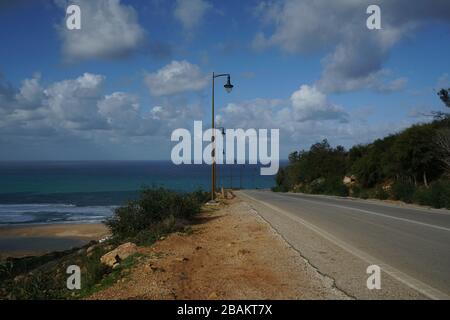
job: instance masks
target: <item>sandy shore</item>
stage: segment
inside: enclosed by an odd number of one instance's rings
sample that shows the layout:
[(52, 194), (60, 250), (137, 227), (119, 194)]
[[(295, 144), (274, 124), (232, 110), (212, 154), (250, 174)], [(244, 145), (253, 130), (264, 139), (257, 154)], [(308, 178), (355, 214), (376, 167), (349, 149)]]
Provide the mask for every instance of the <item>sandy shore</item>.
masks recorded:
[(92, 240), (98, 240), (109, 234), (108, 228), (102, 224), (54, 224), (50, 225), (7, 226), (0, 226), (0, 258), (13, 257), (43, 254), (52, 251), (56, 251), (69, 249), (73, 247), (81, 246)]

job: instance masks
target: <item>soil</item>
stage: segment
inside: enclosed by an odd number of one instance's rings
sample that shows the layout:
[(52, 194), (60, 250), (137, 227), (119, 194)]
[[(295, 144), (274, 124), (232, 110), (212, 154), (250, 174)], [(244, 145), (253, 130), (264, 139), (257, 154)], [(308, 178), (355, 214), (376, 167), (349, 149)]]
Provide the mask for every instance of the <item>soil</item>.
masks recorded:
[(334, 287), (332, 280), (320, 274), (276, 233), (246, 202), (236, 198), (228, 200), (216, 207), (207, 207), (192, 226), (192, 232), (174, 234), (162, 239), (150, 247), (140, 247), (139, 251), (143, 256), (128, 275), (110, 287), (93, 295), (90, 299), (246, 299), (348, 299), (346, 295)]

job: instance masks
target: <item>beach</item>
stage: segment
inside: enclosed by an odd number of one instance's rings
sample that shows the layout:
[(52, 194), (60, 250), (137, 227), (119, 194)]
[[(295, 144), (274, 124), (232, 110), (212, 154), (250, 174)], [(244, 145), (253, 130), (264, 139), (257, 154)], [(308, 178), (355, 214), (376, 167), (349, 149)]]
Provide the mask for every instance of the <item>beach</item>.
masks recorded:
[(54, 251), (66, 250), (72, 248), (84, 245), (90, 241), (102, 239), (109, 234), (109, 230), (104, 224), (98, 223), (78, 223), (76, 224), (66, 223), (60, 224), (29, 225), (13, 226), (0, 226), (0, 259), (11, 257), (19, 257), (31, 255), (39, 255)]

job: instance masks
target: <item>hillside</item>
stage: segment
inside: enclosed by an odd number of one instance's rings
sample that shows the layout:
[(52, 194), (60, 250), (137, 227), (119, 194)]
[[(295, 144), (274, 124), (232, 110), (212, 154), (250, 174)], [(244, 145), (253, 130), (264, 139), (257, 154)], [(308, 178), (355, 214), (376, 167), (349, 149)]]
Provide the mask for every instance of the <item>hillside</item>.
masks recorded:
[[(341, 146), (331, 147), (327, 140), (312, 145), (309, 150), (296, 151), (290, 154), (288, 166), (280, 170), (276, 178), (277, 185), (274, 191), (293, 191), (316, 194), (326, 194), (331, 195), (398, 200), (441, 208), (450, 208), (450, 119), (448, 114), (440, 112), (435, 114), (432, 122), (414, 125), (400, 132), (375, 141), (365, 145), (357, 145), (348, 150)], [(448, 108), (448, 90), (444, 90), (439, 93), (442, 100)]]

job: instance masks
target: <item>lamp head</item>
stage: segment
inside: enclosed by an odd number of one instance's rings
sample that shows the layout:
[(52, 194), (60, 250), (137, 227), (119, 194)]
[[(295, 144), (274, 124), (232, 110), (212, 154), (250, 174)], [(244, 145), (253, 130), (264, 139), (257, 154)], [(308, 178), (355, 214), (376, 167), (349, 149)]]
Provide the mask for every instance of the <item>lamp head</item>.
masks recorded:
[(231, 84), (230, 80), (230, 76), (227, 77), (227, 82), (224, 86), (224, 87), (228, 94), (229, 93), (232, 91), (232, 90), (234, 86)]

